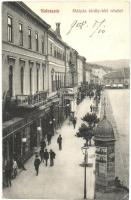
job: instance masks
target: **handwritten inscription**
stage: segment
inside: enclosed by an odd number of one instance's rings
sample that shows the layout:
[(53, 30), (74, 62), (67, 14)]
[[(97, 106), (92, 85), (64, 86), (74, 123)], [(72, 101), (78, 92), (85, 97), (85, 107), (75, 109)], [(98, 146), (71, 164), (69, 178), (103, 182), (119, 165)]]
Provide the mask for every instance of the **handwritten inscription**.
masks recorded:
[(69, 29), (67, 33), (65, 34), (68, 35), (72, 32), (73, 28), (75, 30), (81, 30), (85, 28), (91, 29), (90, 30), (89, 37), (91, 37), (95, 35), (96, 34), (104, 34), (106, 32), (105, 27), (106, 20), (104, 19), (102, 20), (96, 20), (89, 26), (88, 22), (87, 21), (87, 20), (80, 21), (78, 20), (74, 20)]

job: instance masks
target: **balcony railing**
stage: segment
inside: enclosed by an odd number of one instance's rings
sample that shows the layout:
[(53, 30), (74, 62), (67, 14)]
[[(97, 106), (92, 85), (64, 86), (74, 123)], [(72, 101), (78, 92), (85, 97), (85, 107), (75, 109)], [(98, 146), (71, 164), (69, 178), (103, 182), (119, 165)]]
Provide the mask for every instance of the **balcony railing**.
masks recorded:
[(43, 92), (39, 92), (32, 95), (16, 95), (16, 99), (18, 107), (19, 106), (25, 106), (29, 107), (27, 106), (31, 107), (39, 105), (44, 105), (46, 101), (47, 97), (47, 91), (41, 91)]

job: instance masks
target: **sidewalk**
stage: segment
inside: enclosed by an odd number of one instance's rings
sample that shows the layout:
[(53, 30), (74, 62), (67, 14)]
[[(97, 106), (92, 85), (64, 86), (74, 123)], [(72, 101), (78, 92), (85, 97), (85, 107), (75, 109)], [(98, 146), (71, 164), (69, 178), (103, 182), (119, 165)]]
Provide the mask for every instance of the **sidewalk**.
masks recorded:
[[(86, 99), (78, 106), (76, 115), (77, 119), (76, 129), (74, 129), (72, 124), (67, 120), (64, 123), (61, 129), (57, 130), (58, 133), (52, 138), (51, 145), (47, 146), (48, 150), (52, 149), (56, 152), (55, 167), (45, 167), (44, 163), (41, 163), (40, 167), (39, 176), (36, 176), (34, 168), (34, 155), (25, 165), (27, 171), (22, 171), (16, 179), (12, 181), (12, 188), (7, 188), (3, 190), (3, 194), (4, 198), (17, 198), (15, 199), (21, 198), (26, 199), (31, 198), (40, 199), (38, 198), (45, 199), (83, 199), (84, 183), (84, 168), (79, 165), (84, 161), (84, 156), (82, 153), (81, 148), (84, 144), (84, 140), (81, 138), (77, 138), (75, 135), (81, 123), (81, 119), (90, 109), (90, 104), (93, 102), (88, 99)], [(90, 147), (88, 150), (88, 158), (90, 163), (93, 163), (93, 167), (87, 168), (87, 195), (88, 199), (94, 199), (94, 189), (95, 177), (94, 173), (95, 167), (94, 162), (95, 164), (95, 147)], [(59, 151), (57, 142), (57, 138), (60, 133), (63, 139), (62, 151)]]

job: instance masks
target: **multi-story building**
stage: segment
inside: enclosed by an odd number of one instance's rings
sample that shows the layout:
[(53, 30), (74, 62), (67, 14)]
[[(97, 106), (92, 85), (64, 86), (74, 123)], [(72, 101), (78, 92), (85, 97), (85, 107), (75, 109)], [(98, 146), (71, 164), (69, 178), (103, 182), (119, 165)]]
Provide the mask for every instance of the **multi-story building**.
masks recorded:
[[(70, 113), (70, 107), (72, 99), (68, 96), (65, 97), (65, 92), (63, 88), (77, 88), (78, 82), (82, 82), (82, 65), (85, 61), (80, 62), (78, 68), (77, 58), (78, 54), (77, 51), (65, 43), (62, 39), (60, 33), (60, 24), (56, 23), (56, 29), (54, 32), (50, 26), (22, 2), (3, 2), (2, 7), (2, 72), (3, 112), (3, 163), (14, 156), (21, 156), (23, 160), (25, 160), (32, 155), (35, 147), (39, 146), (41, 139), (46, 138), (48, 134), (53, 135), (54, 133), (54, 128), (64, 121), (66, 113), (66, 117), (69, 111)], [(80, 78), (78, 75), (80, 72)]]
[(77, 66), (78, 68), (77, 64), (77, 60), (78, 52), (74, 49), (70, 47), (67, 47), (66, 50), (66, 87), (71, 87), (73, 88), (77, 86), (78, 82), (78, 75)]
[(83, 57), (79, 55), (77, 57), (77, 72), (78, 76), (77, 74), (78, 80), (78, 86), (82, 86), (80, 85), (82, 84), (84, 80), (84, 76), (82, 75), (84, 75), (85, 61), (86, 59)]
[[(55, 90), (52, 87), (52, 71), (57, 72), (57, 89), (62, 85), (64, 85), (64, 74), (65, 70), (64, 63), (64, 49), (60, 42), (55, 38), (55, 43), (57, 47), (56, 41), (58, 41), (60, 48), (63, 48), (62, 56), (57, 52), (56, 58), (50, 55), (48, 57), (48, 43), (53, 34), (50, 30), (50, 26), (40, 18), (23, 3), (21, 2), (4, 2), (2, 6), (2, 63), (3, 67), (2, 71), (3, 85), (3, 126), (3, 161), (4, 161), (12, 157), (16, 154), (25, 160), (32, 154), (34, 147), (38, 146), (42, 137), (44, 137), (48, 134), (53, 134), (54, 125), (56, 121), (53, 114), (54, 112), (54, 102), (50, 97), (50, 93)], [(56, 95), (55, 99), (59, 97)]]
[(94, 65), (93, 64), (92, 71), (93, 75), (97, 77), (98, 77), (98, 81), (96, 81), (100, 84), (102, 84), (103, 80), (103, 76), (107, 73), (106, 72), (103, 68), (102, 66)]
[[(92, 70), (91, 71), (90, 78), (90, 82), (96, 84), (102, 84), (103, 80), (103, 76), (107, 73), (104, 69), (103, 66), (98, 65), (89, 63), (86, 63), (87, 72), (88, 71), (90, 71), (88, 69)], [(88, 73), (87, 76), (89, 75)]]
[(130, 85), (130, 69), (128, 68), (125, 68), (121, 69), (117, 70), (119, 71), (114, 71), (110, 73), (107, 73), (104, 77), (104, 83), (106, 87), (119, 88), (125, 88), (123, 87), (128, 88)]
[(89, 66), (86, 62), (85, 66), (84, 75), (84, 82), (88, 83), (88, 85), (91, 81), (91, 75), (92, 77), (91, 71), (92, 73), (91, 67), (89, 67)]
[(48, 61), (49, 79), (49, 90), (50, 92), (54, 92), (61, 88), (63, 88), (65, 85), (65, 49), (66, 47), (64, 42), (62, 41), (60, 33), (60, 23), (56, 23), (56, 31), (54, 31), (51, 29), (49, 29), (48, 40)]

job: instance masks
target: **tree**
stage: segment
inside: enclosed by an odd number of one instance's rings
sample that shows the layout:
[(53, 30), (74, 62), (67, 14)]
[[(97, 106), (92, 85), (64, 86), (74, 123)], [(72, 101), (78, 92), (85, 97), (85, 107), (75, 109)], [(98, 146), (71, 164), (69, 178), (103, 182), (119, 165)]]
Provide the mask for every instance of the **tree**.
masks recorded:
[(77, 137), (81, 137), (86, 140), (86, 144), (88, 147), (88, 142), (91, 147), (91, 140), (94, 134), (93, 135), (93, 130), (95, 126), (95, 124), (99, 122), (99, 119), (98, 119), (96, 114), (95, 113), (89, 114), (91, 113), (87, 113), (82, 119), (83, 121), (87, 123), (87, 125), (84, 123), (83, 122), (80, 128), (79, 127), (79, 132), (77, 133)]
[(88, 147), (88, 143), (89, 141), (91, 146), (91, 140), (93, 135), (92, 132), (93, 134), (91, 127), (88, 126), (83, 123), (79, 129), (79, 132), (77, 133), (77, 137), (81, 137), (86, 140), (86, 144)]
[(91, 113), (87, 113), (82, 119), (84, 121), (88, 123), (89, 127), (94, 127), (97, 122), (98, 124), (99, 120), (100, 119), (98, 119), (96, 114), (95, 113), (89, 114)]

